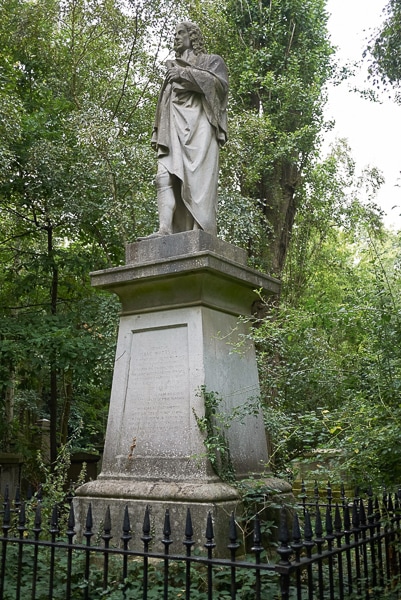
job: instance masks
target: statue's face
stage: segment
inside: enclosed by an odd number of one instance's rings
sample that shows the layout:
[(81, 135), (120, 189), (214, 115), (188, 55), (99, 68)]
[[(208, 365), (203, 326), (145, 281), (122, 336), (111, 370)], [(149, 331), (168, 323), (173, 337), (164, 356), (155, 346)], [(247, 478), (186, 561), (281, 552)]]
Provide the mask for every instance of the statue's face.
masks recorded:
[(176, 30), (174, 40), (174, 50), (180, 54), (182, 54), (186, 50), (191, 48), (191, 43), (190, 39), (189, 34), (184, 24), (179, 23), (176, 27)]

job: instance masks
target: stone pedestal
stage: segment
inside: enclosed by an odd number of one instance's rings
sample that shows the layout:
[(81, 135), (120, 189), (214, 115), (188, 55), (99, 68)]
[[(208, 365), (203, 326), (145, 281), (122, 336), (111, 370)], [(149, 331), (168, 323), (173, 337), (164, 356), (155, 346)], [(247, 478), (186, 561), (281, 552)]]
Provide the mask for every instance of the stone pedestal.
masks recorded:
[[(215, 519), (216, 535), (227, 539), (228, 516), (240, 501), (236, 489), (222, 482), (213, 471), (205, 452), (204, 439), (196, 421), (205, 411), (202, 389), (216, 393), (222, 399), (218, 410), (228, 415), (245, 403), (252, 403), (259, 395), (258, 375), (253, 344), (248, 338), (248, 324), (238, 322), (238, 316), (251, 316), (253, 303), (259, 299), (256, 290), (275, 295), (279, 290), (279, 281), (246, 267), (246, 253), (201, 231), (193, 231), (127, 245), (125, 266), (92, 273), (92, 285), (116, 293), (120, 298), (122, 306), (102, 470), (97, 480), (78, 488), (75, 503), (77, 522), (83, 522), (90, 501), (98, 524), (103, 519), (107, 504), (111, 507), (113, 527), (121, 528), (124, 506), (128, 504), (135, 537), (140, 537), (145, 506), (150, 505), (156, 534), (161, 538), (165, 508), (170, 509), (174, 539), (181, 541), (184, 536), (186, 508), (191, 508), (197, 545), (203, 545), (207, 512), (211, 511)], [(257, 411), (232, 422), (225, 432), (235, 473), (238, 478), (248, 477), (252, 473), (262, 473), (268, 458), (262, 415)]]

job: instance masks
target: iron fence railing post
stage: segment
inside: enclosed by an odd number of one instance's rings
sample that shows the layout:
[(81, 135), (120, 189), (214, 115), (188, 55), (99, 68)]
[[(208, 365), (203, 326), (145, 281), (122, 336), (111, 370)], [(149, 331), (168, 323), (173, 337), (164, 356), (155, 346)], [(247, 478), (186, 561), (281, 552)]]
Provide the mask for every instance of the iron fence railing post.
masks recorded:
[(112, 537), (111, 532), (111, 521), (110, 506), (107, 506), (104, 521), (102, 538), (104, 542), (103, 564), (103, 590), (106, 592), (108, 589), (109, 563), (109, 553), (108, 551)]
[(295, 555), (294, 561), (292, 562), (296, 564), (295, 573), (296, 587), (297, 595), (297, 600), (302, 600), (301, 572), (301, 568), (300, 563), (301, 553), (303, 546), (298, 514), (294, 512), (293, 520), (293, 524), (292, 537), (291, 547)]
[(365, 596), (367, 600), (369, 597), (369, 592), (370, 588), (369, 579), (368, 558), (367, 553), (367, 542), (366, 535), (368, 527), (367, 522), (365, 507), (362, 497), (359, 504), (359, 524), (361, 535), (362, 544), (361, 547), (362, 556), (363, 574), (363, 579), (365, 591)]
[(32, 591), (31, 596), (32, 600), (35, 600), (36, 596), (36, 585), (38, 577), (38, 571), (39, 541), (42, 530), (41, 523), (42, 523), (41, 510), (41, 505), (38, 501), (35, 512), (34, 524), (33, 531), (35, 544), (34, 546), (33, 559), (32, 582)]
[(209, 510), (207, 518), (207, 523), (205, 536), (206, 538), (206, 542), (204, 545), (207, 551), (207, 588), (208, 600), (213, 600), (213, 569), (212, 558), (213, 550), (215, 547), (213, 525), (212, 518)]
[(390, 546), (391, 538), (391, 520), (389, 507), (391, 502), (390, 496), (386, 492), (383, 497), (382, 523), (384, 543), (384, 547), (385, 569), (386, 581), (390, 581), (391, 577), (391, 566)]
[(305, 514), (306, 508), (306, 504), (307, 496), (305, 483), (303, 479), (302, 478), (301, 488), (301, 492), (298, 496), (298, 500), (300, 499), (302, 503), (303, 509), (303, 514)]
[(171, 530), (169, 510), (167, 509), (165, 513), (164, 525), (163, 532), (163, 537), (162, 542), (164, 546), (164, 556), (165, 554), (164, 563), (164, 582), (163, 584), (164, 588), (164, 592), (163, 599), (168, 600), (168, 596), (169, 566), (169, 547), (172, 542), (171, 538)]
[(15, 493), (14, 507), (17, 512), (21, 505), (21, 502), (20, 487), (18, 486), (17, 485)]
[(7, 506), (7, 504), (9, 508), (11, 508), (10, 504), (9, 493), (9, 488), (8, 484), (6, 484), (3, 499), (3, 510), (5, 511)]
[(10, 520), (10, 503), (8, 499), (4, 504), (4, 511), (2, 529), (3, 533), (2, 548), (1, 573), (0, 574), (1, 577), (0, 582), (0, 600), (3, 600), (5, 578), (6, 572), (6, 559), (7, 551), (8, 533), (11, 527)]
[(281, 600), (288, 600), (290, 596), (290, 571), (291, 563), (289, 559), (292, 554), (292, 549), (289, 545), (289, 540), (290, 540), (287, 522), (287, 512), (285, 508), (282, 508), (280, 512), (280, 520), (278, 540), (280, 543), (276, 550), (280, 557), (278, 564), (280, 576), (280, 586)]
[(377, 558), (375, 539), (375, 518), (373, 506), (373, 499), (371, 495), (368, 498), (367, 519), (369, 531), (370, 562), (371, 567), (371, 573), (370, 582), (373, 589), (377, 586)]
[(336, 503), (335, 508), (334, 531), (334, 535), (336, 539), (336, 548), (339, 550), (337, 555), (338, 557), (338, 582), (339, 600), (344, 600), (343, 575), (343, 561), (341, 549), (342, 547), (342, 539), (343, 535), (342, 524), (342, 520), (340, 510), (338, 503)]
[(375, 537), (377, 541), (377, 569), (378, 573), (379, 585), (382, 589), (384, 586), (384, 578), (383, 561), (382, 542), (381, 525), (382, 527), (380, 507), (378, 498), (376, 496), (375, 501), (374, 519), (375, 527)]
[(397, 563), (395, 542), (396, 538), (395, 521), (396, 521), (394, 504), (391, 492), (389, 495), (388, 508), (389, 532), (389, 561), (390, 581), (397, 575)]
[(66, 586), (66, 598), (71, 598), (71, 589), (72, 569), (73, 563), (72, 559), (73, 555), (73, 539), (75, 535), (75, 517), (73, 504), (71, 502), (67, 525), (67, 529), (66, 533), (68, 542), (67, 555), (67, 563)]
[(321, 513), (318, 504), (316, 507), (315, 530), (315, 537), (314, 541), (317, 548), (317, 554), (319, 555), (318, 562), (318, 583), (319, 593), (322, 598), (323, 596), (324, 588), (323, 573), (323, 569), (322, 550), (324, 542), (323, 535), (323, 530), (321, 517)]
[(56, 538), (59, 533), (58, 516), (58, 512), (59, 508), (56, 504), (53, 508), (52, 512), (50, 530), (49, 529), (51, 539), (50, 554), (49, 579), (49, 598), (53, 598), (54, 579), (55, 567)]
[(193, 528), (191, 515), (189, 507), (187, 510), (185, 532), (185, 539), (183, 543), (186, 549), (186, 553), (187, 561), (186, 559), (185, 578), (185, 600), (190, 600), (191, 584), (191, 563), (189, 559), (191, 556), (192, 548), (195, 543), (193, 539)]
[(237, 529), (234, 514), (232, 511), (229, 524), (229, 538), (230, 542), (227, 547), (230, 552), (231, 563), (232, 563), (230, 571), (230, 586), (231, 600), (235, 600), (236, 596), (236, 568), (235, 564), (236, 556), (236, 552), (240, 545), (238, 542), (237, 533)]
[(320, 493), (317, 481), (315, 479), (314, 490), (314, 501), (315, 505), (319, 503), (320, 497)]
[(399, 489), (395, 495), (395, 523), (396, 537), (396, 541), (395, 545), (398, 559), (397, 566), (397, 574), (401, 574), (401, 537), (400, 524), (401, 516), (400, 495), (400, 491)]
[(340, 495), (342, 506), (346, 506), (345, 505), (347, 502), (347, 498), (346, 496), (344, 483), (342, 481), (340, 488)]
[(346, 564), (347, 573), (348, 595), (352, 595), (353, 589), (353, 572), (352, 568), (351, 547), (351, 522), (350, 515), (349, 506), (347, 503), (343, 508), (343, 514), (344, 536), (346, 548), (345, 550)]
[[(261, 554), (263, 551), (261, 531), (259, 516), (257, 513), (254, 520), (253, 543), (251, 550), (255, 556), (255, 563), (256, 567), (261, 564)], [(261, 573), (259, 568), (256, 568), (255, 571), (255, 600), (261, 600)]]
[(132, 538), (130, 531), (131, 529), (128, 509), (128, 505), (125, 506), (124, 514), (122, 532), (121, 539), (123, 546), (123, 567), (122, 571), (123, 585), (123, 598), (126, 599), (128, 580), (128, 553), (129, 543)]
[(26, 526), (26, 516), (25, 503), (21, 503), (19, 508), (17, 529), (19, 534), (18, 554), (17, 571), (16, 600), (20, 600), (21, 585), (22, 577), (23, 551), (23, 545), (22, 541), (24, 537), (24, 533), (27, 531)]
[(361, 591), (361, 567), (360, 552), (359, 539), (360, 529), (359, 514), (358, 510), (361, 500), (356, 494), (353, 504), (352, 509), (352, 527), (351, 529), (354, 541), (354, 553), (355, 561), (354, 559), (356, 577), (357, 593), (360, 597)]
[(90, 555), (91, 539), (93, 535), (93, 527), (92, 506), (90, 502), (89, 504), (86, 517), (85, 530), (83, 534), (86, 540), (85, 560), (84, 577), (85, 582), (84, 595), (84, 599), (87, 600), (89, 599), (89, 590), (90, 568)]
[(328, 552), (328, 562), (329, 582), (329, 586), (330, 600), (335, 600), (334, 589), (333, 559), (333, 542), (335, 539), (333, 532), (332, 505), (328, 505), (326, 508), (325, 523), (326, 534), (325, 539), (327, 544)]
[(144, 520), (143, 524), (141, 540), (143, 541), (144, 550), (143, 563), (143, 600), (147, 600), (148, 594), (148, 584), (149, 552), (149, 547), (152, 537), (150, 534), (151, 530), (150, 519), (150, 511), (149, 506), (146, 506)]
[(308, 509), (305, 514), (304, 535), (304, 540), (303, 545), (306, 551), (307, 559), (307, 576), (308, 598), (309, 600), (313, 600), (314, 592), (313, 572), (311, 559), (312, 553), (314, 547), (313, 534), (310, 515)]

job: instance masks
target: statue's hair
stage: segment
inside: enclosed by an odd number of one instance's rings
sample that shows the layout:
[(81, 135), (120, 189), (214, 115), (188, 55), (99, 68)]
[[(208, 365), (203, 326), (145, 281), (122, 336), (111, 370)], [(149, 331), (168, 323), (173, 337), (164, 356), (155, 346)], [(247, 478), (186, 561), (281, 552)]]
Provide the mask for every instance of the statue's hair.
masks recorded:
[(203, 36), (200, 29), (198, 25), (192, 22), (188, 21), (183, 21), (179, 23), (181, 23), (185, 26), (189, 34), (190, 39), (193, 51), (195, 55), (206, 53), (205, 45)]

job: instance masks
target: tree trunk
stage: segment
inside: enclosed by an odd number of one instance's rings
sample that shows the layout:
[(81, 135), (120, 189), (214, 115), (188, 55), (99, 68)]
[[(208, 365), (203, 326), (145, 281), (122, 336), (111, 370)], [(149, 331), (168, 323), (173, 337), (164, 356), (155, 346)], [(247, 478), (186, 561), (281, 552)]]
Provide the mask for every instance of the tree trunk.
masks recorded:
[[(54, 468), (57, 457), (57, 406), (58, 402), (57, 379), (57, 364), (55, 352), (53, 353), (50, 362), (50, 395), (49, 402), (50, 424), (50, 459), (52, 468)], [(52, 276), (50, 294), (50, 303), (51, 315), (55, 316), (57, 312), (58, 284), (58, 271), (54, 256), (53, 237), (53, 228), (49, 225), (47, 230), (48, 238), (48, 255), (51, 266)]]
[(64, 444), (67, 442), (68, 436), (68, 426), (71, 409), (72, 401), (73, 390), (72, 381), (72, 376), (71, 371), (64, 371), (64, 378), (63, 376), (64, 384), (64, 403), (60, 427), (61, 443)]
[(271, 273), (278, 277), (280, 277), (283, 270), (291, 236), (292, 229), (296, 212), (296, 189), (300, 179), (300, 174), (296, 165), (288, 162), (277, 166), (277, 185), (267, 190), (266, 191), (266, 199), (264, 207), (264, 213), (272, 227), (272, 231), (269, 236), (268, 247), (268, 256), (271, 269)]
[(3, 441), (3, 447), (5, 452), (9, 452), (12, 451), (11, 444), (13, 440), (12, 437), (12, 425), (14, 418), (15, 389), (15, 371), (11, 364), (10, 366), (9, 375), (9, 380), (5, 386), (4, 401), (4, 416), (6, 427), (6, 429)]

